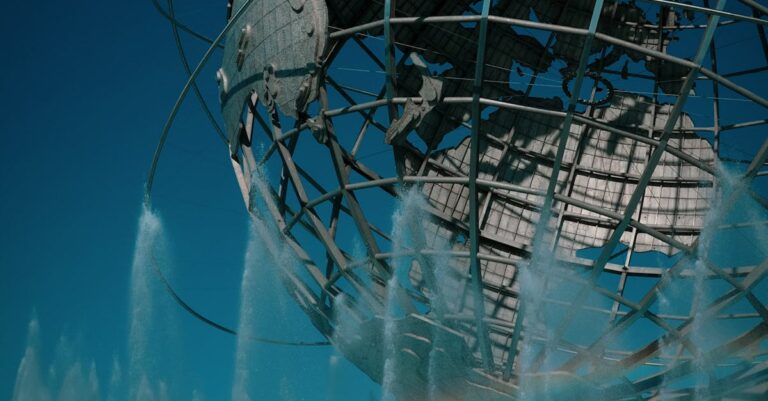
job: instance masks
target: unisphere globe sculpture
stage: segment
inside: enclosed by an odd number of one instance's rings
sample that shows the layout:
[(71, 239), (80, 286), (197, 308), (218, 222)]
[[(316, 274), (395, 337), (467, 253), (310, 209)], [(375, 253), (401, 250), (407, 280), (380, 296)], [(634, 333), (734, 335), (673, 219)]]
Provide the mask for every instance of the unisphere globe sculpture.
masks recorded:
[(317, 328), (353, 363), (384, 387), (385, 396), (401, 400), (447, 399), (608, 400), (667, 399), (763, 400), (768, 389), (768, 303), (765, 168), (767, 154), (768, 8), (755, 0), (631, 1), (575, 0), (373, 0), (230, 0), (221, 67), (216, 75), (231, 160), (247, 208), (261, 221), (266, 221), (299, 264), (282, 265), (286, 287)]

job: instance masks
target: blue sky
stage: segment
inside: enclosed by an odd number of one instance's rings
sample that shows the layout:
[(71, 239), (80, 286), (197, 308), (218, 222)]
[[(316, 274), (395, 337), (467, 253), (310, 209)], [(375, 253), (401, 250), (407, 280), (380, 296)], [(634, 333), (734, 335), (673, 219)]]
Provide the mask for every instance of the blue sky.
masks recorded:
[[(19, 362), (24, 353), (29, 320), (36, 315), (40, 325), (44, 365), (53, 361), (61, 335), (71, 339), (73, 352), (97, 364), (100, 382), (106, 383), (114, 357), (125, 362), (128, 325), (130, 270), (146, 172), (161, 128), (185, 80), (168, 23), (157, 14), (149, 0), (136, 1), (4, 2), (0, 14), (0, 33), (5, 40), (0, 73), (0, 100), (3, 112), (0, 121), (0, 307), (0, 399), (10, 399)], [(243, 256), (248, 240), (247, 218), (225, 151), (192, 97), (185, 103), (173, 129), (156, 180), (154, 201), (168, 233), (168, 251), (177, 288), (194, 307), (228, 325), (236, 327)], [(229, 398), (236, 341), (231, 336), (214, 331), (176, 310), (178, 350), (166, 356), (181, 361), (180, 386), (197, 389), (209, 399)], [(272, 374), (279, 379), (281, 369), (298, 369), (306, 383), (301, 390), (308, 400), (325, 399), (330, 375), (325, 369), (333, 352), (327, 348), (303, 352), (272, 347), (263, 353), (288, 362)], [(176, 5), (178, 17), (212, 38), (225, 23), (225, 1), (183, 1)], [(318, 339), (300, 312), (292, 309), (286, 316), (294, 323), (278, 334), (305, 340)], [(348, 389), (360, 399), (367, 399), (371, 381), (343, 361), (338, 374), (356, 384)], [(215, 60), (201, 75), (200, 84), (207, 93), (215, 93)], [(205, 47), (184, 35), (190, 60), (197, 61)], [(759, 135), (747, 135), (729, 146), (753, 151)], [(269, 394), (279, 394), (279, 380), (270, 385)], [(738, 104), (729, 110), (737, 121)], [(742, 131), (759, 133), (760, 128)], [(763, 178), (759, 189), (767, 188)]]
[[(128, 326), (130, 268), (146, 173), (160, 130), (185, 78), (168, 25), (148, 1), (4, 2), (0, 14), (0, 32), (6, 41), (0, 76), (0, 93), (4, 118), (0, 118), (0, 220), (4, 229), (0, 230), (0, 322), (0, 399), (11, 399), (18, 364), (24, 353), (29, 320), (36, 314), (40, 327), (43, 366), (52, 363), (62, 336), (70, 339), (72, 351), (87, 363), (92, 359), (96, 363), (102, 388), (106, 387), (114, 357), (125, 363)], [(187, 101), (181, 112), (160, 165), (154, 201), (164, 223), (176, 287), (192, 305), (230, 326), (236, 327), (241, 274), (248, 233), (246, 216), (225, 151), (195, 101)], [(229, 398), (235, 349), (234, 337), (213, 330), (173, 309), (179, 328), (174, 336), (180, 350), (166, 357), (183, 362), (179, 378), (189, 390), (196, 388), (209, 399)], [(225, 2), (195, 1), (176, 4), (178, 17), (213, 38), (225, 22)], [(265, 352), (306, 366), (313, 399), (326, 399), (324, 376), (332, 350), (327, 348), (298, 354), (276, 347)], [(281, 334), (317, 338), (302, 315), (293, 309), (287, 316), (297, 327)], [(204, 48), (186, 36), (188, 55), (195, 63)], [(200, 75), (203, 89), (215, 90), (214, 67)], [(366, 386), (368, 380), (350, 367), (341, 369)], [(356, 392), (366, 398), (368, 391)]]

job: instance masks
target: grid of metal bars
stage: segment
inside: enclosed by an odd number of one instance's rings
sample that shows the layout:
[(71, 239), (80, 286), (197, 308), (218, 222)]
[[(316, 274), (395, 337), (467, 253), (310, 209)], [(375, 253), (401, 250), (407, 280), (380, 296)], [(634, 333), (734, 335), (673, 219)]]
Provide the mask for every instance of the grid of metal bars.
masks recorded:
[[(752, 361), (741, 373), (728, 376), (731, 397), (749, 399), (753, 391), (765, 391), (767, 370), (762, 357), (744, 353), (762, 343), (768, 333), (768, 312), (754, 290), (768, 270), (768, 263), (723, 269), (705, 261), (711, 275), (733, 287), (702, 311), (707, 318), (725, 319), (721, 312), (744, 297), (755, 310), (739, 318), (756, 318), (754, 326), (710, 351), (697, 350), (689, 341), (693, 316), (663, 316), (651, 310), (660, 289), (686, 274), (684, 261), (696, 256), (696, 246), (718, 179), (715, 163), (723, 131), (766, 124), (759, 114), (726, 126), (720, 124), (720, 91), (727, 90), (756, 106), (768, 107), (768, 100), (720, 74), (713, 40), (718, 27), (740, 22), (756, 25), (768, 61), (764, 29), (768, 22), (763, 6), (744, 0), (754, 14), (750, 17), (725, 8), (725, 1), (692, 5), (660, 0), (642, 4), (588, 0), (451, 2), (387, 0), (375, 3), (327, 1), (331, 29), (329, 51), (323, 65), (317, 118), (325, 120), (326, 142), (312, 145), (324, 150), (336, 176), (334, 187), (323, 187), (294, 155), (298, 141), (314, 141), (307, 120), (299, 120), (295, 129), (283, 133), (278, 109), (271, 109), (263, 117), (251, 95), (241, 127), (242, 157), (232, 159), (249, 208), (249, 170), (277, 156), (284, 172), (273, 188), (256, 188), (272, 205), (269, 210), (291, 246), (305, 263), (310, 281), (292, 275), (299, 301), (327, 336), (332, 299), (342, 291), (357, 296), (373, 316), (381, 313), (392, 258), (426, 254), (439, 241), (449, 242), (450, 271), (466, 283), (455, 288), (460, 306), (444, 319), (463, 335), (485, 377), (493, 387), (514, 396), (519, 336), (526, 336), (519, 300), (518, 269), (525, 268), (536, 244), (549, 240), (561, 263), (580, 274), (564, 278), (582, 285), (563, 319), (554, 329), (556, 347), (570, 357), (556, 369), (582, 374), (591, 381), (603, 382), (606, 393), (617, 399), (636, 397), (659, 386), (661, 379), (685, 375), (693, 369), (690, 358), (671, 359), (659, 350), (673, 342), (708, 360), (736, 356)], [(406, 101), (423, 102), (417, 93), (422, 79), (396, 55), (416, 51), (432, 65), (447, 63), (448, 70), (433, 74), (446, 84), (438, 107), (415, 129), (422, 144), (412, 138), (392, 147), (398, 175), (385, 178), (358, 155), (365, 141), (381, 141), (385, 130), (399, 116)], [(430, 204), (431, 222), (424, 222), (426, 249), (391, 254), (388, 234), (374, 224), (361, 193), (377, 187), (387, 196), (396, 196), (397, 185), (419, 185)], [(367, 55), (385, 76), (383, 88), (358, 88), (336, 83), (334, 59), (348, 45)], [(577, 106), (588, 71), (614, 78), (630, 76), (653, 87), (651, 94), (615, 92), (607, 107)], [(577, 311), (589, 309), (610, 316), (608, 328), (589, 344), (573, 344), (564, 337)], [(702, 86), (705, 77), (712, 85), (713, 128), (697, 127), (684, 106), (695, 82)], [(559, 59), (575, 78), (569, 99), (543, 98), (536, 86)], [(644, 318), (663, 329), (660, 336), (635, 350), (614, 349), (611, 341)], [(670, 39), (680, 28), (698, 33), (698, 50), (692, 61), (669, 53)], [(749, 188), (753, 179), (763, 173), (768, 146), (766, 139), (741, 178), (741, 190), (765, 207), (766, 201)], [(632, 255), (650, 250), (683, 256), (669, 269), (636, 265)], [(364, 256), (342, 248), (336, 237), (344, 221), (351, 222), (364, 247)], [(623, 296), (638, 277), (653, 277), (654, 283), (638, 301)], [(402, 289), (399, 295), (408, 312), (416, 314), (429, 298)], [(311, 257), (297, 230), (304, 230), (326, 250), (324, 261)], [(362, 126), (355, 132), (336, 132), (332, 120), (358, 114)], [(621, 55), (643, 64), (649, 73), (610, 70)], [(269, 144), (260, 160), (255, 160), (250, 147), (255, 129), (263, 131)], [(665, 366), (665, 370), (631, 381), (627, 375), (643, 364)], [(510, 88), (510, 75), (525, 75), (531, 77), (525, 91)], [(679, 19), (686, 10), (706, 17), (706, 23), (680, 24)], [(362, 38), (383, 36), (383, 55), (371, 50)], [(423, 286), (425, 268), (417, 262), (411, 272), (412, 281)], [(599, 280), (603, 272), (618, 276), (615, 289), (604, 288)], [(766, 66), (729, 74), (764, 78)], [(590, 307), (586, 299), (596, 294), (611, 307)], [(592, 260), (577, 256), (585, 248), (598, 248), (598, 255)], [(445, 143), (452, 130), (466, 133), (455, 143)], [(702, 131), (712, 132), (714, 147), (695, 133)], [(583, 374), (584, 365), (600, 360), (606, 363)], [(378, 122), (377, 109), (386, 108), (389, 122)], [(615, 260), (619, 243), (624, 244), (623, 263)], [(357, 103), (355, 93), (371, 95), (371, 101)], [(332, 205), (328, 217), (319, 211), (324, 204)], [(720, 207), (733, 207), (734, 193)], [(595, 97), (599, 82), (594, 80), (591, 95)], [(660, 102), (659, 97), (673, 98), (672, 103)], [(308, 188), (321, 195), (310, 198)], [(533, 365), (541, 368), (542, 354)]]

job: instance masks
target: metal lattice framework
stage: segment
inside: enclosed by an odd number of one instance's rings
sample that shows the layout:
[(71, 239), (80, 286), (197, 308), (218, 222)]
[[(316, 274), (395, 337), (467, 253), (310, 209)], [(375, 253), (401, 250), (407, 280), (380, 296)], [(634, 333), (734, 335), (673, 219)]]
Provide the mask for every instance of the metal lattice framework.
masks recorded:
[[(397, 287), (397, 296), (407, 315), (399, 325), (398, 349), (414, 358), (400, 393), (405, 399), (424, 399), (426, 361), (439, 331), (456, 345), (449, 358), (461, 376), (444, 391), (454, 397), (519, 398), (522, 384), (521, 346), (541, 339), (538, 328), (527, 324), (518, 270), (554, 263), (548, 281), (568, 281), (577, 288), (568, 300), (549, 299), (565, 313), (548, 328), (547, 347), (539, 348), (525, 366), (529, 373), (565, 374), (571, 389), (584, 385), (606, 399), (652, 398), (664, 383), (683, 377), (673, 396), (693, 399), (696, 390), (684, 377), (705, 370), (711, 399), (760, 399), (768, 389), (766, 294), (755, 293), (768, 270), (768, 261), (726, 266), (710, 261), (697, 245), (703, 229), (714, 226), (729, 230), (728, 222), (706, 220), (722, 178), (715, 164), (729, 135), (758, 135), (763, 145), (750, 154), (737, 185), (716, 204), (724, 216), (743, 197), (765, 209), (768, 204), (753, 188), (753, 179), (764, 175), (768, 148), (765, 88), (768, 68), (767, 7), (750, 0), (682, 3), (664, 0), (633, 2), (593, 0), (454, 1), (230, 0), (228, 23), (194, 71), (184, 62), (190, 78), (179, 104), (214, 50), (224, 42), (222, 67), (217, 74), (225, 126), (220, 132), (228, 146), (234, 170), (248, 210), (273, 220), (305, 271), (285, 271), (289, 290), (323, 335), (334, 339), (334, 299), (344, 293), (364, 328), (382, 324), (394, 260), (409, 258), (411, 288)], [(410, 248), (395, 252), (390, 233), (381, 226), (381, 198), (394, 199), (403, 186), (417, 186), (428, 201), (429, 218), (421, 223), (420, 236)], [(706, 279), (725, 283), (725, 289), (704, 306), (678, 315), (659, 310), (659, 296), (677, 281), (693, 281), (692, 260), (707, 267)], [(345, 355), (378, 382), (382, 380), (384, 355), (380, 330), (368, 330), (357, 343), (336, 339)], [(759, 39), (749, 48), (757, 62), (733, 70), (738, 61), (718, 62), (716, 33), (746, 27)], [(729, 319), (742, 330), (705, 349), (691, 339), (701, 321)], [(594, 337), (576, 342), (569, 333), (586, 310), (606, 325)], [(456, 277), (448, 289), (453, 306), (442, 313), (434, 312), (435, 274)], [(251, 185), (253, 171), (270, 162), (279, 168), (268, 186)], [(648, 252), (675, 256), (667, 267), (642, 262)], [(744, 112), (728, 117), (723, 101), (742, 101)], [(368, 165), (363, 149), (390, 156)], [(618, 347), (617, 338), (655, 334)], [(363, 251), (355, 253), (346, 237), (357, 238)], [(752, 310), (733, 313), (729, 307), (746, 303)], [(546, 352), (557, 354), (557, 366), (548, 366)], [(178, 27), (189, 30), (174, 19), (172, 4), (166, 16)], [(435, 266), (436, 256), (448, 256), (447, 265)], [(256, 210), (254, 197), (266, 202), (265, 210)], [(368, 78), (354, 79), (351, 74), (363, 70)], [(256, 156), (252, 149), (255, 143), (265, 144)], [(699, 119), (711, 122), (711, 126), (696, 126)], [(626, 295), (634, 285), (641, 295)], [(178, 104), (162, 135), (164, 140)]]

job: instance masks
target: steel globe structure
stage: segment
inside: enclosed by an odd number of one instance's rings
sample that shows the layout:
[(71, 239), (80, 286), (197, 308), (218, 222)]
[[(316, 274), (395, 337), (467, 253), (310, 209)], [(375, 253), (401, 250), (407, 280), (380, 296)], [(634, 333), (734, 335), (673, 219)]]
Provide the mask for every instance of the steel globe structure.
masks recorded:
[[(767, 8), (753, 0), (709, 1), (497, 0), (467, 1), (230, 0), (227, 25), (215, 44), (224, 42), (222, 62), (216, 76), (230, 158), (246, 206), (258, 219), (267, 220), (302, 268), (284, 268), (285, 285), (319, 331), (371, 378), (390, 387), (397, 400), (436, 399), (759, 399), (768, 391), (766, 287), (761, 284), (768, 267), (759, 237), (751, 255), (718, 257), (717, 243), (725, 230), (763, 230), (761, 219), (737, 224), (727, 217), (749, 204), (761, 217), (768, 203), (755, 187), (765, 174), (768, 138), (765, 132), (768, 88)], [(409, 189), (425, 199), (393, 224), (391, 210)], [(748, 34), (742, 57), (724, 56), (720, 47), (736, 34)], [(726, 149), (740, 135), (756, 145), (737, 161)], [(395, 381), (387, 378), (387, 360), (397, 360)], [(735, 174), (719, 167), (725, 163), (741, 166)], [(678, 303), (673, 294), (691, 294), (687, 303)], [(346, 320), (356, 322), (350, 335)]]

